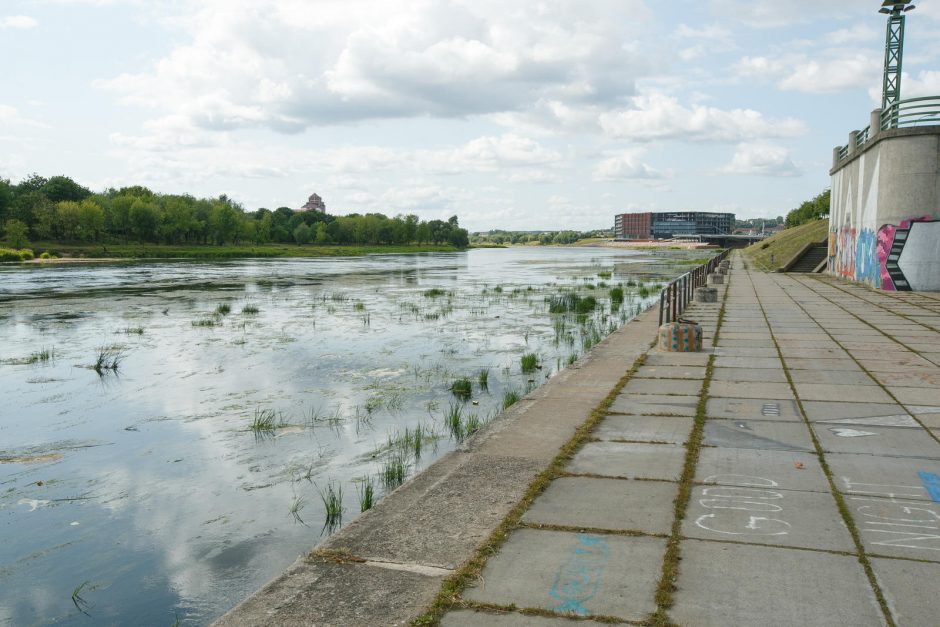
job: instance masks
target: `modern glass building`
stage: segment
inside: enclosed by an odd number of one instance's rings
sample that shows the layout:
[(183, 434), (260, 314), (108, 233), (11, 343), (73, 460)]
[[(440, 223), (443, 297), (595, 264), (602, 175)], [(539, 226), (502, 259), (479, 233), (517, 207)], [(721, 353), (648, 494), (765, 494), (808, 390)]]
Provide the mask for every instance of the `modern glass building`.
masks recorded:
[(615, 216), (614, 234), (616, 239), (628, 240), (633, 239), (667, 239), (708, 235), (727, 235), (733, 233), (736, 215), (727, 213), (689, 212), (648, 212), (645, 213), (619, 214)]

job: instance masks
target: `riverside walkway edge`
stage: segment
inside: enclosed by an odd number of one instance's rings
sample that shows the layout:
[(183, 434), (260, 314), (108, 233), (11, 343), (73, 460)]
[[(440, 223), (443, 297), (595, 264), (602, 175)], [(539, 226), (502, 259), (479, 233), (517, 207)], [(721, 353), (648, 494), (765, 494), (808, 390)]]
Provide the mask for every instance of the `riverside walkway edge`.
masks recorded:
[(703, 324), (707, 349), (699, 355), (650, 351), (656, 328), (655, 312), (647, 312), (601, 343), (592, 354), (527, 397), (472, 440), (434, 464), (219, 621), (220, 625), (367, 625), (440, 624), (450, 627), (504, 626), (553, 627), (576, 624), (713, 625), (935, 625), (940, 606), (935, 582), (940, 580), (940, 294), (888, 294), (831, 278), (755, 273), (737, 253), (718, 304), (695, 304), (685, 315)]
[(646, 353), (657, 332), (657, 310), (648, 310), (594, 347), (593, 351), (509, 408), (481, 432), (413, 478), (323, 543), (316, 551), (298, 560), (285, 572), (215, 622), (218, 627), (254, 625), (406, 625), (433, 602), (444, 580), (469, 560), (526, 493), (533, 481), (552, 463), (562, 446), (569, 441), (641, 356)]

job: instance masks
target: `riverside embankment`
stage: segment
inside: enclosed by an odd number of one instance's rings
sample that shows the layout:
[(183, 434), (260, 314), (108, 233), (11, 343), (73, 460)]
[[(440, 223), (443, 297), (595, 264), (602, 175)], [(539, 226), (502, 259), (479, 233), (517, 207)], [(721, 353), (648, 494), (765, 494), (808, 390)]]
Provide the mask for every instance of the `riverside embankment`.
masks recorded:
[(542, 388), (459, 450), (446, 457), (220, 621), (222, 625), (265, 624), (392, 625), (419, 619), (420, 624), (558, 626), (569, 616), (613, 622), (706, 625), (773, 624), (931, 625), (940, 609), (940, 601), (922, 587), (940, 573), (940, 294), (884, 293), (830, 279), (753, 272), (738, 255), (719, 305), (697, 305), (688, 313), (706, 329), (706, 351), (697, 355), (649, 352), (656, 322), (648, 312), (607, 339), (575, 369)]

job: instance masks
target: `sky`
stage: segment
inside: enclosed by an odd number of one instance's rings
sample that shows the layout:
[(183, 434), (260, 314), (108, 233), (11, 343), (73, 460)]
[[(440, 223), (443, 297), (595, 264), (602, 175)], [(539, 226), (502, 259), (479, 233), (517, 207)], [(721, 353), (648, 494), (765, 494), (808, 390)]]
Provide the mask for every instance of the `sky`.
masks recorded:
[[(828, 187), (833, 146), (846, 143), (849, 131), (864, 127), (880, 100), (885, 21), (875, 0), (673, 0), (0, 0), (0, 176), (15, 182), (34, 172), (47, 176), (65, 174), (96, 191), (139, 183), (159, 192), (233, 197), (247, 209), (301, 206), (313, 191), (324, 197), (329, 213), (415, 213), (425, 220), (459, 215), (462, 225), (474, 231), (492, 229), (543, 230), (611, 228), (616, 212), (681, 210), (732, 211), (740, 218), (780, 216)], [(902, 97), (940, 94), (940, 0), (923, 0), (908, 17)]]

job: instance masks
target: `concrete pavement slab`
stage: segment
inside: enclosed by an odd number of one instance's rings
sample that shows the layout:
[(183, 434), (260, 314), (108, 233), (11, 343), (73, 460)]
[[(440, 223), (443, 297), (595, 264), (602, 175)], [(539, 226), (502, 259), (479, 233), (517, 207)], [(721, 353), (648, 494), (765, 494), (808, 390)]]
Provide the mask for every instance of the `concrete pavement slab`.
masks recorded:
[(837, 385), (872, 385), (876, 383), (872, 377), (863, 371), (859, 370), (807, 370), (791, 369), (790, 372), (791, 379), (796, 383), (830, 384)]
[(653, 366), (660, 365), (669, 366), (676, 365), (703, 366), (707, 365), (710, 354), (706, 352), (694, 353), (667, 353), (659, 352), (654, 350), (648, 354), (644, 363)]
[(823, 401), (804, 401), (802, 405), (807, 417), (811, 421), (818, 421), (849, 418), (861, 418), (885, 416), (895, 416), (907, 413), (902, 405), (891, 403), (866, 403)]
[(610, 409), (612, 413), (657, 415), (695, 416), (699, 399), (699, 396), (662, 395), (649, 395), (621, 393), (612, 404)]
[(936, 502), (940, 501), (940, 460), (913, 458), (902, 458), (867, 455), (828, 453), (826, 457), (837, 489), (844, 494), (927, 501)]
[(606, 442), (589, 442), (573, 457), (566, 467), (566, 471), (574, 474), (597, 475), (612, 477), (655, 479), (675, 481), (679, 479), (684, 461), (685, 449), (677, 445)]
[(700, 453), (700, 459), (696, 469), (695, 481), (702, 484), (750, 487), (767, 487), (777, 489), (809, 491), (828, 493), (830, 489), (828, 480), (823, 473), (816, 455), (812, 453), (753, 449), (717, 448), (703, 448)]
[(940, 406), (927, 406), (911, 405), (906, 408), (925, 426), (932, 429), (940, 429)]
[(776, 348), (772, 346), (768, 347), (738, 347), (725, 345), (723, 341), (720, 346), (715, 349), (715, 354), (719, 355), (739, 357), (777, 357), (777, 353)]
[(922, 405), (940, 405), (940, 387), (927, 386), (921, 387), (904, 387), (888, 386), (887, 388), (896, 399), (901, 403), (907, 405), (911, 404)]
[(701, 366), (643, 366), (636, 371), (634, 378), (658, 378), (703, 380), (706, 373), (706, 368)]
[(665, 540), (660, 538), (601, 535), (522, 529), (513, 533), (496, 556), (489, 559), (482, 573), (483, 585), (466, 589), (463, 596), (474, 601), (529, 608), (545, 609), (582, 616), (599, 615), (620, 617), (629, 620), (641, 620), (656, 609), (654, 594), (665, 549)]
[(564, 627), (597, 626), (605, 624), (587, 620), (580, 620), (575, 623), (569, 619), (527, 615), (519, 613), (509, 612), (500, 613), (493, 611), (458, 610), (447, 614), (442, 619), (440, 624), (444, 627), (487, 627), (491, 626), (500, 627)]
[(851, 371), (862, 371), (861, 367), (853, 360), (849, 358), (839, 359), (813, 359), (797, 357), (787, 357), (786, 362), (787, 368), (791, 370), (832, 371), (838, 370)]
[(802, 421), (798, 405), (794, 399), (744, 399), (714, 398), (707, 401), (706, 413), (709, 418), (742, 419), (749, 420)]
[(788, 383), (752, 382), (726, 381), (712, 381), (708, 393), (710, 397), (720, 397), (742, 399), (792, 399), (794, 396)]
[(803, 627), (811, 625), (832, 625), (871, 627), (884, 625), (884, 618), (866, 577), (856, 558), (809, 551), (695, 541), (686, 541), (682, 547), (683, 558), (674, 607), (669, 614), (679, 624), (706, 627), (726, 627), (732, 625), (773, 625), (777, 627)]
[(734, 448), (797, 451), (813, 451), (812, 442), (807, 428), (803, 423), (760, 420), (735, 420), (713, 419), (706, 422), (704, 429), (704, 445), (711, 446)]
[(893, 402), (891, 397), (879, 386), (869, 379), (869, 385), (840, 385), (821, 383), (794, 383), (801, 400), (808, 401), (829, 401), (887, 403)]
[(699, 396), (703, 384), (703, 380), (681, 379), (631, 379), (624, 388), (623, 394), (646, 394), (669, 395), (686, 395)]
[(787, 382), (784, 370), (782, 368), (774, 369), (761, 369), (729, 368), (717, 367), (713, 369), (712, 380), (712, 385), (718, 381), (745, 382), (756, 382), (785, 383)]
[(920, 501), (860, 496), (847, 496), (846, 504), (859, 532), (865, 551), (871, 555), (898, 557), (940, 562), (940, 503)]
[(779, 369), (782, 365), (780, 361), (777, 357), (738, 357), (732, 356), (720, 355), (715, 358), (715, 366), (720, 367), (730, 367), (754, 369), (755, 368), (766, 368)]
[(562, 477), (553, 481), (542, 495), (538, 497), (523, 517), (524, 522), (532, 524), (545, 524), (572, 527), (621, 531), (637, 531), (650, 534), (668, 534), (673, 520), (672, 503), (677, 493), (677, 484), (655, 481), (640, 481), (578, 477)]
[(693, 421), (692, 417), (624, 415), (611, 415), (604, 419), (593, 432), (593, 437), (602, 440), (621, 440), (641, 442), (662, 442), (680, 444), (686, 442), (691, 431)]
[(940, 445), (923, 429), (898, 428), (869, 426), (831, 426), (826, 423), (815, 423), (814, 428), (820, 443), (825, 452), (850, 453), (859, 453), (898, 457), (921, 457), (940, 460)]
[(880, 558), (872, 558), (871, 562), (875, 575), (888, 603), (895, 621), (901, 627), (925, 626), (936, 624), (940, 609), (940, 597), (935, 594), (925, 594), (924, 583), (940, 581), (940, 564), (935, 564)]

